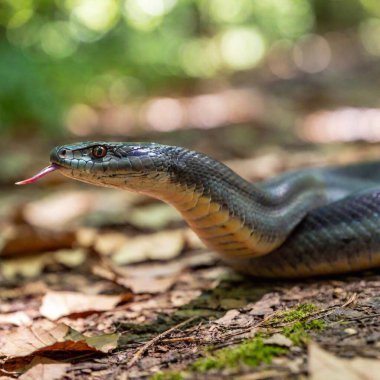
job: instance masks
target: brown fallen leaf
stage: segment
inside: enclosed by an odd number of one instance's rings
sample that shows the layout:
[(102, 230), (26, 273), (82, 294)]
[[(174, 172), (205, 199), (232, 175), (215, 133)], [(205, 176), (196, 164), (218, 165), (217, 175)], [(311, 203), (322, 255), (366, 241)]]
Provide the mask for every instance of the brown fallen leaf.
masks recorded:
[(149, 259), (154, 260), (168, 260), (178, 256), (184, 247), (185, 243), (184, 231), (182, 228), (177, 230), (165, 231), (147, 235), (143, 235), (128, 239), (112, 256), (112, 260), (119, 265), (123, 264), (136, 263), (144, 261)]
[(218, 319), (213, 322), (213, 323), (224, 326), (228, 326), (232, 324), (233, 320), (240, 315), (240, 313), (239, 311), (235, 309), (230, 309), (232, 310), (227, 311), (225, 315)]
[(76, 249), (70, 249), (58, 250), (54, 252), (48, 252), (20, 257), (16, 259), (10, 259), (2, 261), (1, 272), (5, 279), (11, 280), (20, 276), (28, 278), (36, 277), (48, 266), (55, 263), (63, 264), (68, 267), (75, 267), (81, 265), (86, 260), (87, 252), (81, 248)]
[(5, 279), (11, 280), (16, 278), (19, 276), (29, 278), (37, 277), (43, 270), (47, 266), (54, 262), (53, 258), (49, 254), (43, 253), (41, 254), (37, 254), (33, 256), (23, 257), (16, 259), (3, 260), (1, 268), (1, 272)]
[(75, 233), (70, 231), (62, 232), (55, 232), (42, 228), (35, 228), (28, 225), (21, 225), (17, 226), (8, 226), (3, 228), (0, 232), (1, 239), (0, 254), (1, 257), (6, 257), (18, 255), (33, 254), (40, 252), (52, 251), (62, 249), (71, 248), (75, 241)]
[[(145, 293), (150, 293), (152, 294), (164, 292), (171, 288), (176, 281), (183, 267), (176, 265), (175, 268), (169, 264), (162, 265), (156, 264), (154, 265), (144, 266), (144, 268), (117, 268), (113, 266), (104, 267), (96, 266), (93, 269), (93, 273), (101, 277), (112, 281), (120, 285), (132, 290), (132, 292), (136, 294)], [(162, 274), (163, 272), (159, 269), (165, 269), (166, 275)], [(168, 272), (171, 270), (172, 268), (172, 272)]]
[(75, 248), (77, 249), (63, 249), (52, 253), (55, 262), (58, 263), (65, 265), (67, 267), (72, 268), (77, 267), (83, 264), (87, 258), (87, 253), (88, 253), (85, 249), (79, 248)]
[(166, 291), (170, 289), (176, 281), (176, 279), (172, 277), (164, 278), (147, 277), (143, 278), (133, 277), (135, 278), (129, 278), (119, 279), (119, 284), (124, 286), (132, 290), (134, 294), (149, 293), (153, 294), (157, 293), (161, 293)]
[[(93, 273), (103, 278), (107, 279), (132, 290), (135, 294), (144, 293), (152, 293), (150, 294), (160, 293), (168, 290), (177, 282), (179, 278), (184, 272), (186, 268), (191, 268), (199, 266), (209, 266), (215, 263), (215, 256), (207, 252), (191, 256), (179, 258), (175, 260), (163, 263), (156, 263), (133, 265), (125, 267), (115, 266), (111, 261), (103, 260), (104, 265), (92, 267)], [(218, 280), (214, 283), (217, 284)], [(211, 270), (208, 268), (208, 272)]]
[(17, 378), (23, 380), (57, 380), (62, 378), (65, 374), (70, 365), (71, 364), (59, 362), (46, 358), (42, 357), (35, 357), (29, 365), (30, 369)]
[(246, 305), (244, 309), (248, 311), (250, 315), (261, 316), (269, 315), (269, 314), (273, 313), (274, 309), (274, 307), (278, 305), (280, 302), (280, 297), (278, 293), (269, 293), (264, 295), (261, 299), (253, 303), (250, 303)]
[(40, 200), (32, 202), (26, 205), (23, 211), (24, 217), (27, 222), (32, 225), (49, 229), (60, 229), (80, 216), (89, 212), (95, 203), (96, 199), (94, 194), (83, 191), (71, 191), (69, 192), (61, 192), (57, 194), (50, 195)]
[(310, 343), (308, 348), (309, 364), (309, 372), (311, 380), (371, 380), (379, 379), (380, 369), (380, 360), (375, 360), (360, 358), (356, 358), (349, 360), (339, 358), (322, 349), (316, 343)]
[(82, 227), (81, 227), (77, 230), (76, 234), (76, 238), (77, 244), (81, 247), (83, 247), (88, 248), (93, 247), (98, 236), (99, 232), (96, 228)]
[[(94, 240), (94, 249), (102, 255), (106, 256), (110, 256), (119, 250), (129, 242), (131, 238), (130, 238), (125, 234), (117, 232), (110, 232), (108, 233), (97, 234)], [(82, 232), (81, 240), (84, 240)], [(86, 237), (89, 238), (89, 236)]]
[(119, 338), (119, 334), (107, 334), (91, 337), (85, 336), (68, 326), (62, 323), (57, 325), (46, 320), (42, 320), (30, 327), (20, 327), (14, 332), (7, 335), (7, 339), (0, 344), (0, 357), (5, 357), (3, 368), (8, 371), (14, 371), (25, 367), (26, 364), (30, 363), (35, 356), (43, 356), (51, 354), (53, 352), (64, 351), (66, 359), (70, 354), (81, 352), (101, 352), (106, 353), (117, 347), (117, 343)]
[(101, 295), (94, 295), (72, 292), (61, 292), (49, 291), (43, 298), (40, 310), (41, 315), (51, 320), (55, 320), (65, 316), (70, 316), (75, 317), (87, 315), (97, 312), (105, 311), (113, 309), (118, 303), (128, 301), (133, 297), (130, 293), (115, 296)]
[(113, 221), (118, 221), (125, 222), (128, 214), (126, 212), (132, 204), (141, 199), (140, 195), (128, 192), (116, 192), (113, 190), (104, 189), (100, 191), (97, 189), (90, 190), (70, 191), (65, 190), (54, 192), (54, 196), (50, 194), (43, 198), (29, 203), (23, 208), (22, 213), (23, 219), (33, 226), (41, 227), (52, 230), (60, 230), (68, 227), (72, 228), (73, 224), (77, 224), (84, 219), (96, 220), (100, 214), (103, 221), (107, 219)]
[(197, 298), (202, 294), (201, 290), (181, 290), (177, 291), (172, 291), (170, 295), (170, 302), (176, 307), (180, 307), (184, 305), (188, 304), (192, 301)]
[(164, 228), (171, 222), (177, 222), (182, 220), (182, 218), (178, 211), (164, 203), (154, 203), (147, 205), (134, 208), (129, 212), (127, 218), (130, 223), (138, 227), (143, 228), (150, 228), (155, 230), (159, 230)]
[(46, 284), (41, 281), (37, 281), (33, 282), (28, 282), (28, 284), (20, 287), (9, 289), (1, 289), (0, 287), (0, 300), (5, 299), (11, 299), (23, 297), (41, 295), (46, 293), (47, 289)]

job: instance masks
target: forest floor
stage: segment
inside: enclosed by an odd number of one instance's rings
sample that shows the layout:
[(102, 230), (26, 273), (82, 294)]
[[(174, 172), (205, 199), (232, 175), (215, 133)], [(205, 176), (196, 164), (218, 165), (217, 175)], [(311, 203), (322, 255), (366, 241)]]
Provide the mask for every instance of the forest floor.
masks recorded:
[[(217, 256), (205, 248), (170, 207), (137, 195), (82, 186), (53, 174), (38, 185), (16, 190), (8, 185), (1, 188), (0, 291), (0, 379), (174, 379), (214, 379), (229, 378), (249, 380), (260, 379), (380, 379), (380, 271), (294, 281), (265, 281), (241, 276), (224, 265)], [(256, 180), (268, 177), (290, 168), (356, 161), (376, 156), (376, 147), (351, 146), (330, 148), (322, 150), (262, 150), (253, 157), (227, 163), (247, 179)]]

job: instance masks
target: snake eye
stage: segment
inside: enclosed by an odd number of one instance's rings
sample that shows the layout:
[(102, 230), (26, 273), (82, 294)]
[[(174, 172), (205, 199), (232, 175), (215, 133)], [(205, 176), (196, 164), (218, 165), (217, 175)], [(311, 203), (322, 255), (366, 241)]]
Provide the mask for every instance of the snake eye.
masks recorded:
[(61, 158), (65, 158), (67, 153), (67, 150), (63, 148), (64, 149), (61, 149), (58, 153), (58, 154)]
[(93, 157), (98, 158), (104, 158), (107, 153), (107, 148), (103, 146), (96, 146), (92, 149), (92, 153)]

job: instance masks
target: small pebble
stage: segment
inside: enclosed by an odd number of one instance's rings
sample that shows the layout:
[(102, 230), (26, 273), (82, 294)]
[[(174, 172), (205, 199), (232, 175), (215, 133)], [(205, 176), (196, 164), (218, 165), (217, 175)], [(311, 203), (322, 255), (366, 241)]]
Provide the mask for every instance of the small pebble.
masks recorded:
[(348, 328), (344, 330), (345, 333), (349, 335), (353, 335), (357, 334), (357, 331), (355, 329), (351, 328)]

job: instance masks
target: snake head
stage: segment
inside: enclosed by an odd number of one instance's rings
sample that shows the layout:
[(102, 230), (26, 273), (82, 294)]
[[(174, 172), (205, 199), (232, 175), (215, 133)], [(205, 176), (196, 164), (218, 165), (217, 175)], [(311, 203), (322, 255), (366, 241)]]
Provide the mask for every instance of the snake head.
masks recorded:
[(96, 142), (82, 142), (78, 143), (54, 147), (50, 154), (51, 165), (29, 179), (16, 183), (21, 185), (34, 182), (49, 173), (56, 170), (68, 177), (84, 182), (107, 187), (115, 187), (145, 193), (154, 196), (160, 186), (161, 190), (165, 182), (170, 181), (170, 167), (173, 161), (169, 157), (169, 152), (174, 148), (154, 143)]
[(142, 188), (146, 188), (146, 181), (159, 176), (159, 173), (164, 173), (165, 161), (163, 153), (164, 147), (158, 144), (150, 143), (123, 143), (101, 142), (85, 142), (70, 145), (58, 146), (51, 151), (50, 158), (51, 163), (58, 166), (61, 173), (67, 176), (84, 182), (96, 184), (101, 186), (123, 188), (131, 190), (138, 191)]

